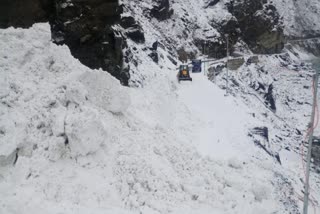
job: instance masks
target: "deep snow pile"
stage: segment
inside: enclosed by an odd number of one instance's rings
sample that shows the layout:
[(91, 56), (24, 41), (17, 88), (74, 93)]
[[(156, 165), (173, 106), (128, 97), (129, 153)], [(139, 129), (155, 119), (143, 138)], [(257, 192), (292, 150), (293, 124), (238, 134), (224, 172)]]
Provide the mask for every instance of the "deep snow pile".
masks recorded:
[(108, 210), (112, 213), (121, 211), (113, 211), (113, 206), (121, 207), (110, 203), (97, 206), (104, 200), (112, 201), (115, 194), (111, 194), (112, 190), (108, 181), (110, 177), (108, 169), (101, 171), (93, 166), (101, 164), (100, 168), (105, 167), (101, 161), (93, 161), (87, 166), (88, 159), (82, 159), (91, 154), (101, 155), (106, 159), (111, 158), (104, 155), (113, 138), (112, 129), (117, 125), (108, 123), (114, 117), (111, 112), (120, 113), (128, 107), (130, 98), (128, 94), (115, 79), (105, 72), (99, 71), (93, 71), (83, 66), (71, 56), (69, 49), (65, 46), (59, 47), (51, 43), (49, 25), (38, 24), (29, 30), (13, 29), (1, 30), (0, 36), (1, 48), (0, 66), (1, 78), (1, 90), (0, 124), (1, 134), (0, 138), (1, 176), (1, 213), (87, 213), (92, 211), (98, 213)]
[(298, 213), (298, 199), (292, 192), (301, 192), (301, 184), (294, 173), (281, 167), (275, 160), (253, 144), (251, 138), (247, 137), (249, 129), (262, 123), (248, 112), (246, 104), (236, 97), (224, 97), (224, 92), (201, 75), (194, 76), (194, 82), (178, 84), (175, 79), (176, 72), (170, 61), (164, 58), (159, 67), (143, 52), (137, 52), (139, 59), (144, 59), (138, 67), (145, 80), (142, 88), (124, 88), (106, 72), (86, 68), (71, 56), (69, 50), (64, 46), (56, 46), (50, 42), (49, 26), (45, 24), (38, 24), (29, 30), (9, 29), (0, 31), (0, 45), (4, 51), (0, 52), (1, 91), (0, 114), (0, 149), (1, 153), (0, 196), (1, 200), (0, 213), (167, 213)]

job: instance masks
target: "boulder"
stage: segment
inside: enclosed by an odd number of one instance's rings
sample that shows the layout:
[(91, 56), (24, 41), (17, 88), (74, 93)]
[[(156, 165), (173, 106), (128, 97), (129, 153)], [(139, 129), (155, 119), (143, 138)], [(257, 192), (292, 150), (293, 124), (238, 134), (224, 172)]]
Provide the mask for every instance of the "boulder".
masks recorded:
[(155, 51), (153, 50), (148, 56), (156, 63), (160, 62), (159, 61), (159, 57), (157, 51)]

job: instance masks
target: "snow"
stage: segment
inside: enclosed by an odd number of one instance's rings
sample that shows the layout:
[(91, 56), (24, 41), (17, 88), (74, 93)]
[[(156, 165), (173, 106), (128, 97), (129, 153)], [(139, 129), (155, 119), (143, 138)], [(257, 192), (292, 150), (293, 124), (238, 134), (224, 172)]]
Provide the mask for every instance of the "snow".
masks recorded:
[[(114, 81), (110, 81), (110, 76), (106, 75), (106, 72), (101, 71), (96, 73), (88, 72), (84, 73), (80, 78), (80, 82), (84, 84), (88, 91), (88, 95), (87, 99), (92, 100), (93, 103), (101, 108), (114, 113), (121, 113), (125, 111), (129, 107), (130, 103), (130, 98), (123, 88), (119, 87), (119, 83)], [(113, 95), (117, 94), (117, 96)]]
[[(162, 213), (213, 213), (217, 214), (254, 213), (299, 213), (296, 206), (302, 206), (296, 195), (290, 195), (291, 191), (301, 192), (302, 186), (297, 170), (301, 170), (294, 152), (284, 151), (284, 145), (297, 146), (286, 141), (282, 146), (271, 140), (271, 152), (280, 152), (283, 162), (282, 166), (272, 157), (253, 143), (253, 139), (248, 136), (250, 129), (267, 124), (271, 130), (270, 138), (274, 141), (286, 124), (276, 116), (290, 120), (302, 129), (306, 124), (306, 118), (298, 116), (306, 112), (306, 105), (300, 108), (293, 106), (292, 112), (281, 105), (275, 116), (253, 97), (248, 96), (245, 91), (250, 90), (244, 83), (256, 78), (267, 83), (273, 82), (273, 78), (286, 79), (295, 77), (300, 74), (280, 73), (271, 70), (279, 62), (275, 58), (261, 57), (263, 62), (272, 75), (260, 75), (255, 66), (241, 67), (241, 73), (235, 75), (243, 88), (237, 94), (232, 90), (230, 96), (225, 96), (225, 91), (220, 86), (225, 83), (222, 77), (216, 86), (202, 74), (194, 74), (192, 82), (176, 83), (176, 69), (166, 57), (161, 57), (158, 66), (142, 51), (143, 47), (128, 41), (129, 46), (137, 46), (135, 55), (141, 61), (132, 76), (134, 81), (141, 81), (139, 87), (125, 88), (105, 71), (88, 69), (72, 57), (68, 48), (51, 43), (49, 24), (37, 24), (29, 29), (0, 29), (0, 74), (1, 78), (0, 103), (0, 146), (1, 156), (0, 183), (0, 212), (9, 214), (32, 213), (68, 214), (75, 213), (141, 213), (145, 214)], [(284, 85), (276, 94), (281, 103), (285, 99), (284, 92), (290, 93), (292, 85), (283, 80), (275, 84)], [(146, 36), (148, 45), (157, 39), (159, 35), (150, 31)], [(305, 71), (305, 79), (294, 83), (301, 86), (310, 80)], [(312, 183), (315, 197), (319, 196), (319, 185)], [(159, 47), (159, 54), (166, 55), (166, 51)], [(308, 91), (296, 96), (308, 96)], [(313, 173), (312, 180), (320, 178)], [(266, 110), (269, 116), (264, 118)]]
[[(182, 99), (184, 99), (185, 104), (187, 104), (189, 111), (198, 116), (197, 120), (201, 120), (202, 124), (198, 126), (198, 130), (196, 125), (194, 132), (198, 134), (195, 136), (196, 142), (200, 142), (199, 149), (201, 154), (208, 155), (214, 155), (219, 158), (226, 159), (242, 155), (240, 151), (245, 148), (246, 148), (247, 140), (248, 121), (252, 120), (249, 115), (244, 109), (244, 106), (239, 107), (239, 104), (234, 101), (231, 97), (225, 97), (225, 91), (220, 90), (204, 78), (203, 74), (193, 75), (193, 80), (192, 84), (183, 85), (179, 94)], [(204, 127), (203, 124), (207, 124)]]

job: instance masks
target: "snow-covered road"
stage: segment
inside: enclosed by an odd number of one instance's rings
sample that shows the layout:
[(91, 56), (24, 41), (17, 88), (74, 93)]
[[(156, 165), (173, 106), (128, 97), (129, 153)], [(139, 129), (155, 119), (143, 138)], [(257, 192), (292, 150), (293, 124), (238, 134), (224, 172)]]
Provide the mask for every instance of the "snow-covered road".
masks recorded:
[(193, 142), (196, 146), (201, 154), (223, 159), (228, 159), (234, 157), (240, 158), (249, 155), (242, 152), (250, 143), (248, 140), (248, 123), (253, 120), (253, 117), (248, 114), (244, 109), (242, 104), (237, 103), (235, 99), (231, 96), (226, 96), (225, 92), (211, 82), (202, 74), (192, 74), (193, 82), (183, 82), (180, 84), (178, 93), (180, 98), (188, 108), (194, 120), (199, 122), (192, 130)]

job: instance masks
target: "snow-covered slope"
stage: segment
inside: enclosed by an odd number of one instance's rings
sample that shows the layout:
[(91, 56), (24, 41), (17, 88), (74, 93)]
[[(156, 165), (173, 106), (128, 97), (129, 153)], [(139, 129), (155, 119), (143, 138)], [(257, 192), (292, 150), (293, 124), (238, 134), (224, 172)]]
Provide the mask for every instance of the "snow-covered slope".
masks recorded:
[[(0, 66), (1, 77), (0, 128), (0, 156), (1, 160), (0, 181), (0, 213), (16, 214), (25, 213), (120, 213), (202, 213), (240, 213), (299, 213), (299, 198), (302, 190), (301, 173), (297, 172), (300, 160), (294, 152), (287, 152), (286, 156), (298, 161), (287, 161), (286, 167), (280, 166), (276, 160), (254, 144), (247, 132), (252, 128), (263, 125), (264, 121), (258, 116), (254, 117), (252, 111), (256, 107), (248, 108), (247, 103), (236, 96), (224, 97), (225, 91), (213, 84), (202, 74), (194, 75), (193, 82), (176, 83), (176, 69), (167, 58), (161, 58), (159, 65), (155, 64), (138, 45), (135, 55), (140, 61), (136, 75), (137, 80), (145, 79), (139, 88), (123, 88), (118, 81), (105, 72), (86, 68), (70, 55), (68, 48), (64, 46), (57, 46), (50, 42), (49, 26), (45, 24), (38, 24), (27, 30), (9, 28), (0, 32)], [(313, 185), (314, 195), (319, 196), (319, 186)], [(160, 54), (165, 54), (165, 50), (160, 50)]]
[[(207, 40), (213, 42), (222, 42), (220, 33), (216, 29), (212, 27), (212, 23), (216, 22), (218, 23), (229, 20), (232, 16), (227, 10), (224, 0), (220, 2), (213, 8), (209, 7), (205, 8), (208, 2), (204, 0), (195, 1), (191, 0), (179, 0), (170, 2), (170, 6), (174, 11), (174, 12), (171, 18), (163, 21), (160, 21), (148, 15), (148, 11), (151, 10), (155, 3), (151, 0), (141, 1), (137, 0), (131, 1), (127, 0), (123, 0), (125, 7), (125, 13), (121, 16), (133, 16), (141, 25), (144, 30), (146, 41), (145, 46), (151, 47), (152, 43), (158, 41), (165, 47), (166, 51), (164, 58), (168, 55), (174, 58), (178, 58), (179, 52), (181, 51), (191, 55), (200, 55), (202, 50), (198, 50), (203, 48), (195, 45), (195, 40)], [(132, 66), (133, 71), (136, 66)]]
[(284, 19), (285, 23), (285, 31), (288, 36), (297, 37), (304, 37), (311, 36), (320, 35), (320, 2), (317, 0), (301, 0), (297, 1), (293, 0), (275, 0), (274, 3), (277, 7)]

